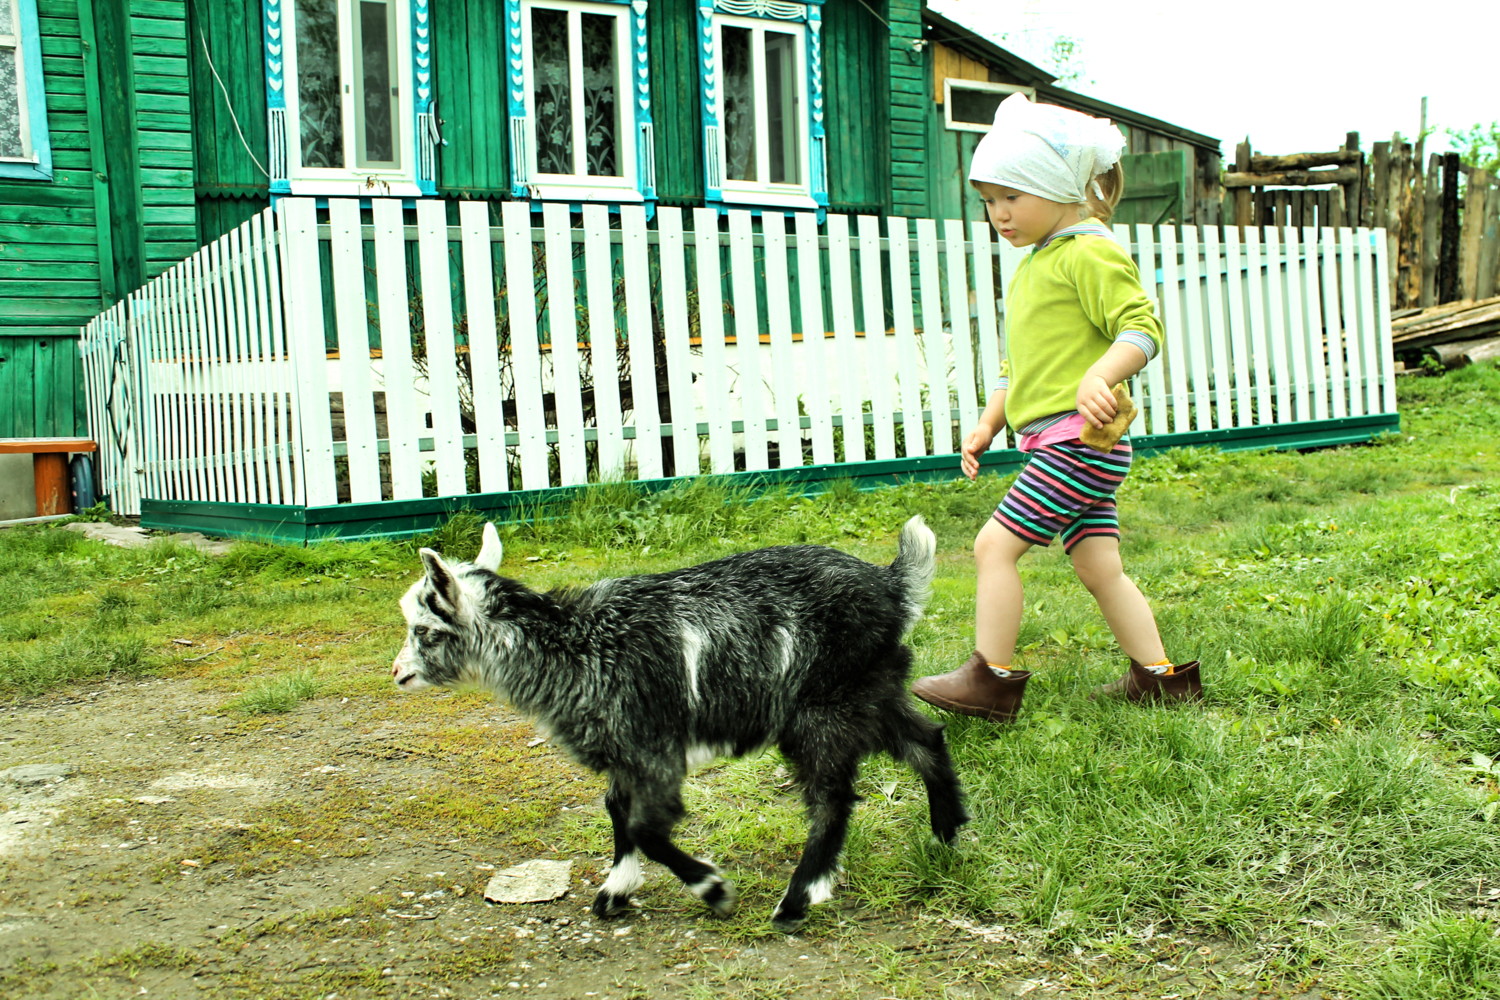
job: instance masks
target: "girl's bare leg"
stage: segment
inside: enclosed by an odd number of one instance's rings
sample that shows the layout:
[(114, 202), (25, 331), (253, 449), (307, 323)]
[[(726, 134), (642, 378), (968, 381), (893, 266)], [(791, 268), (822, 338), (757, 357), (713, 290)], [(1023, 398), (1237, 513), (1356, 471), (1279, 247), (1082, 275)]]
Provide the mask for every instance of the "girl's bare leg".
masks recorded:
[(1076, 574), (1096, 600), (1121, 649), (1132, 659), (1143, 665), (1160, 663), (1166, 657), (1150, 605), (1132, 580), (1124, 574), (1117, 539), (1107, 536), (1090, 536), (1078, 542), (1070, 552)]
[(1012, 664), (1023, 608), (1023, 592), (1017, 561), (1032, 546), (991, 518), (977, 536), (974, 545), (977, 575), (975, 647), (989, 663), (1008, 667)]

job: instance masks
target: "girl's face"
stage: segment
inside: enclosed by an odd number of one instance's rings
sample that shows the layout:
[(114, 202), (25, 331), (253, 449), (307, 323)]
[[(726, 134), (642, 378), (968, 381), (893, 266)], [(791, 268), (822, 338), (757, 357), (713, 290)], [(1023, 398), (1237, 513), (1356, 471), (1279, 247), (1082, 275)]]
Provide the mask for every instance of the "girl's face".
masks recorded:
[(976, 182), (976, 186), (985, 203), (990, 221), (999, 234), (1015, 247), (1024, 247), (1039, 243), (1055, 233), (1079, 221), (1078, 206), (1059, 203), (1007, 187), (986, 182)]

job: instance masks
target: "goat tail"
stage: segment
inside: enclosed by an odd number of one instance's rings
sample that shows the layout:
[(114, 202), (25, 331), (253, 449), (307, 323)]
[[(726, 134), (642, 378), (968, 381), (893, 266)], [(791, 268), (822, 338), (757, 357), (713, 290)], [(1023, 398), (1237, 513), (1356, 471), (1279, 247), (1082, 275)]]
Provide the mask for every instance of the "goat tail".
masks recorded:
[(936, 538), (920, 514), (916, 515), (905, 524), (900, 534), (898, 553), (890, 568), (902, 591), (901, 598), (908, 628), (919, 619), (930, 595), (935, 568)]

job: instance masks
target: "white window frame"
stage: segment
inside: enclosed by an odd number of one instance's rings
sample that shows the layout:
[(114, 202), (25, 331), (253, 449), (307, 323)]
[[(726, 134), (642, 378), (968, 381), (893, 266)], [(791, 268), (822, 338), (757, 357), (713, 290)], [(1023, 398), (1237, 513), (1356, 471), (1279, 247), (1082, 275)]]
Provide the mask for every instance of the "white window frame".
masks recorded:
[(304, 167), (300, 131), (300, 97), (297, 72), (296, 0), (282, 0), (282, 34), (285, 63), (284, 88), (286, 107), (286, 163), (291, 195), (421, 196), (423, 192), (417, 182), (417, 159), (412, 110), (414, 91), (411, 30), (411, 0), (395, 0), (395, 28), (394, 63), (397, 90), (394, 147), (399, 151), (400, 167), (357, 167), (358, 125), (363, 116), (356, 100), (359, 91), (354, 40), (354, 11), (360, 0), (337, 0), (339, 17), (340, 70), (345, 85), (341, 98), (345, 168)]
[(712, 24), (716, 66), (723, 68), (723, 30), (725, 26), (751, 29), (751, 61), (756, 101), (756, 137), (757, 177), (769, 178), (770, 153), (767, 94), (765, 76), (765, 32), (770, 31), (791, 35), (795, 39), (796, 81), (796, 107), (794, 115), (798, 138), (798, 163), (800, 182), (796, 184), (733, 180), (727, 177), (727, 129), (724, 125), (724, 90), (721, 79), (716, 98), (716, 116), (721, 124), (717, 132), (718, 160), (724, 173), (719, 188), (724, 203), (807, 209), (820, 208), (812, 196), (812, 139), (809, 121), (809, 84), (806, 25), (802, 22), (730, 15), (714, 12)]
[[(633, 72), (632, 7), (617, 3), (592, 3), (581, 0), (522, 0), (520, 9), (525, 118), (530, 140), (525, 144), (527, 188), (531, 196), (539, 200), (598, 201), (614, 203), (638, 203), (647, 200), (640, 190), (636, 135), (638, 130)], [(532, 32), (532, 12), (538, 8), (568, 13), (570, 40), (581, 37), (581, 14), (588, 13), (616, 18), (616, 104), (619, 117), (616, 141), (623, 174), (613, 177), (587, 174), (586, 156), (579, 156), (585, 132), (583, 121), (582, 46), (570, 45), (570, 90), (574, 131), (575, 171), (572, 175), (538, 173), (536, 130), (540, 127), (535, 107)]]
[(35, 0), (12, 0), (12, 24), (0, 24), (0, 43), (15, 48), (20, 137), (23, 151), (21, 157), (0, 157), (0, 180), (52, 180), (53, 174), (50, 140), (46, 115), (41, 63), (40, 39)]
[(1034, 103), (1036, 99), (1036, 92), (1034, 87), (960, 79), (950, 77), (944, 79), (944, 124), (948, 130), (984, 133), (991, 131), (992, 124), (982, 124), (963, 121), (955, 121), (952, 116), (952, 96), (955, 89), (989, 93), (1010, 94), (1021, 93)]

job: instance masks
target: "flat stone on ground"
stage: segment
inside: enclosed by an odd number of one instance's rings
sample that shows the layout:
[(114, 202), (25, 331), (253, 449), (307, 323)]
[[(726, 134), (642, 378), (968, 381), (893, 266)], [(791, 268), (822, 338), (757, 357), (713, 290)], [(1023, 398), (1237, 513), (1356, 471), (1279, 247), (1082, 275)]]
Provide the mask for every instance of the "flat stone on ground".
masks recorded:
[(497, 903), (530, 903), (543, 902), (558, 898), (567, 893), (570, 882), (572, 861), (537, 859), (495, 873), (486, 887), (484, 897), (487, 901)]
[(167, 536), (150, 535), (143, 529), (133, 526), (122, 526), (101, 522), (73, 522), (62, 526), (67, 530), (83, 533), (86, 537), (122, 547), (145, 547), (158, 537), (167, 537), (178, 543), (189, 545), (209, 555), (219, 555), (228, 551), (232, 543), (222, 539), (211, 539), (198, 532), (175, 533)]
[(75, 773), (76, 769), (72, 764), (40, 764), (15, 766), (0, 772), (0, 780), (24, 787), (44, 784), (67, 777)]

